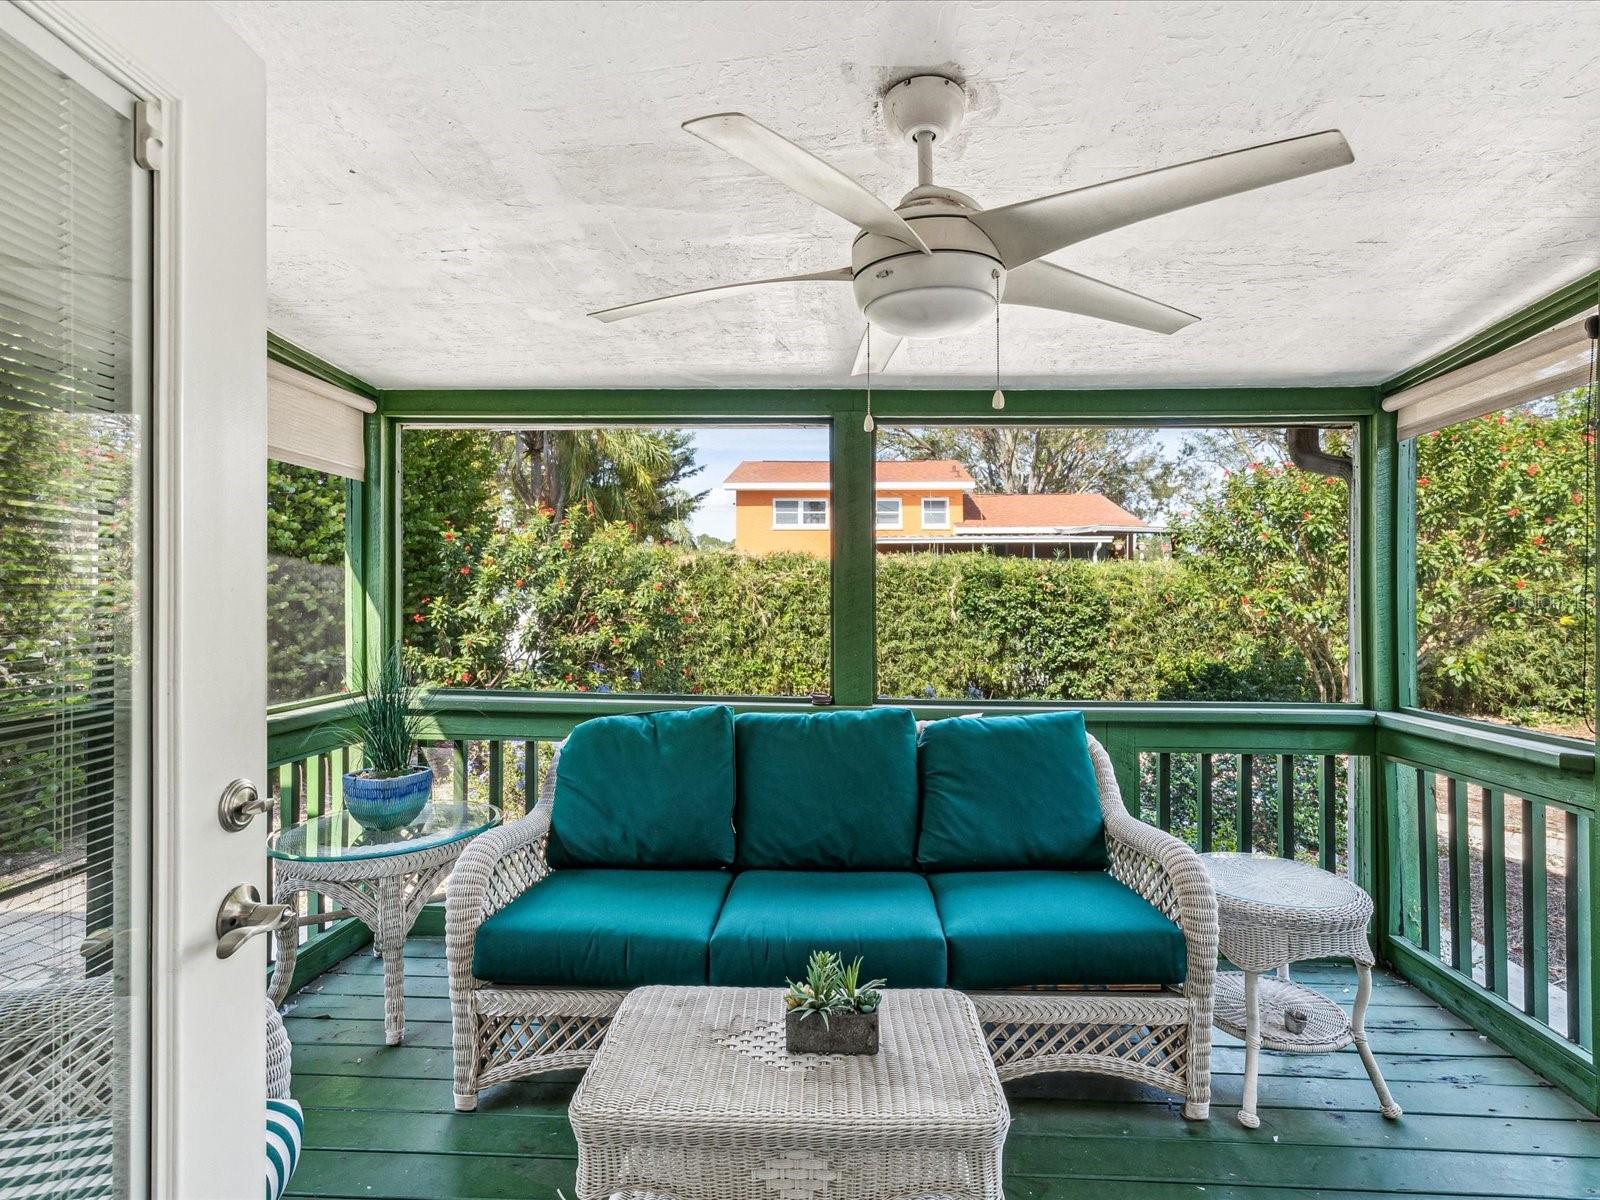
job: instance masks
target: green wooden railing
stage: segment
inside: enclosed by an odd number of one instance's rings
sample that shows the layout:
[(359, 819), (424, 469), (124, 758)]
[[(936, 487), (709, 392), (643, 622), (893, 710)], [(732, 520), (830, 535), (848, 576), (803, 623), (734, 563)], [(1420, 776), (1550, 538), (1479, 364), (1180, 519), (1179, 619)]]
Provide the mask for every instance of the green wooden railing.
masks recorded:
[(1446, 719), (1403, 713), (1377, 716), (1379, 753), (1385, 784), (1386, 873), (1390, 881), (1384, 933), (1385, 954), (1408, 979), (1568, 1091), (1596, 1108), (1593, 899), (1595, 822), (1594, 754), (1567, 741), (1489, 730)]
[[(268, 716), (267, 793), (275, 802), (268, 814), (269, 833), (296, 822), (340, 811), (343, 807), (342, 780), (345, 773), (360, 766), (359, 751), (350, 745), (338, 721), (344, 704), (306, 706)], [(370, 933), (355, 920), (323, 920), (330, 910), (323, 896), (303, 895), (298, 903), (302, 922), (292, 987), (298, 988), (370, 941)], [(271, 875), (268, 871), (267, 901), (271, 903)], [(269, 942), (269, 957), (275, 953), (276, 942)]]

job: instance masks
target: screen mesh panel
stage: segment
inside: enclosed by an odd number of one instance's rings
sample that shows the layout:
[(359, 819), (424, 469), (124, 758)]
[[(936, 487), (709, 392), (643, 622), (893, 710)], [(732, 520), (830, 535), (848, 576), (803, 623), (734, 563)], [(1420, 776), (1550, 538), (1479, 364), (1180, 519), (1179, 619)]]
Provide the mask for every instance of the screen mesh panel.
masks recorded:
[(4, 33), (0, 33), (0, 749), (0, 1196), (121, 1196), (127, 1189), (134, 987), (147, 939), (131, 927), (130, 827), (142, 790), (140, 651), (143, 499), (139, 487), (143, 434), (134, 342), (136, 234), (131, 121)]

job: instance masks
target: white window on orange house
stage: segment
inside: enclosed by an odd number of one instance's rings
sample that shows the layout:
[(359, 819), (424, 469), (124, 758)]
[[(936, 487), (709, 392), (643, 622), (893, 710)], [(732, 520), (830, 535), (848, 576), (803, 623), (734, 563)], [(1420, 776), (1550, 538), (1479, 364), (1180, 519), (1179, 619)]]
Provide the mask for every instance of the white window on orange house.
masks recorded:
[(903, 527), (902, 502), (899, 497), (881, 497), (876, 500), (876, 528), (881, 529), (898, 530)]
[(950, 527), (949, 504), (949, 499), (942, 497), (937, 498), (929, 497), (922, 500), (922, 524), (924, 528), (946, 528)]
[(774, 499), (773, 504), (773, 528), (828, 528), (828, 501), (824, 499)]

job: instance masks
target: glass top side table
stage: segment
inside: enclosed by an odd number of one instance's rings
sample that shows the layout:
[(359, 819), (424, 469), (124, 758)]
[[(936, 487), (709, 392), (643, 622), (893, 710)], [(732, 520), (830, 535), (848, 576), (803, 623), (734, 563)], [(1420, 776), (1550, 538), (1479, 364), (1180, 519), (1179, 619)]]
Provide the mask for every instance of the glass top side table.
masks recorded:
[[(1260, 1047), (1291, 1053), (1314, 1054), (1334, 1052), (1354, 1043), (1376, 1092), (1382, 1116), (1393, 1119), (1401, 1115), (1368, 1044), (1364, 1021), (1371, 993), (1371, 968), (1375, 960), (1365, 933), (1374, 908), (1370, 897), (1355, 883), (1307, 864), (1266, 855), (1218, 852), (1199, 855), (1213, 881), (1217, 898), (1220, 952), (1241, 971), (1216, 976), (1214, 1024), (1246, 1041), (1246, 1060), (1240, 1123), (1250, 1129), (1258, 1128), (1257, 1097)], [(1296, 961), (1336, 956), (1351, 958), (1357, 971), (1358, 987), (1351, 1015), (1320, 993), (1289, 980), (1289, 966)]]
[(391, 831), (366, 830), (344, 811), (307, 820), (283, 829), (269, 839), (268, 852), (274, 867), (274, 901), (287, 904), (300, 892), (315, 892), (340, 905), (341, 909), (300, 921), (291, 919), (278, 929), (276, 962), (269, 995), (275, 1005), (281, 1003), (292, 981), (300, 925), (352, 917), (372, 930), (375, 951), (384, 961), (385, 1039), (390, 1046), (400, 1044), (404, 1034), (403, 953), (405, 939), (426, 903), (473, 837), (497, 825), (501, 814), (495, 806), (434, 800), (409, 825)]

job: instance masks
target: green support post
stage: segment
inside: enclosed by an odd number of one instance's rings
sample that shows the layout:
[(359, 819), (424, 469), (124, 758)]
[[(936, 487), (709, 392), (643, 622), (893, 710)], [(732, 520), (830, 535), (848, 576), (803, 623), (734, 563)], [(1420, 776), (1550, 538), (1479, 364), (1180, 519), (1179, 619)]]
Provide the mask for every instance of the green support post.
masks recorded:
[(875, 626), (875, 567), (874, 436), (862, 428), (865, 412), (864, 400), (859, 407), (840, 412), (830, 425), (831, 483), (831, 540), (832, 668), (834, 704), (848, 706), (870, 706), (876, 699)]

